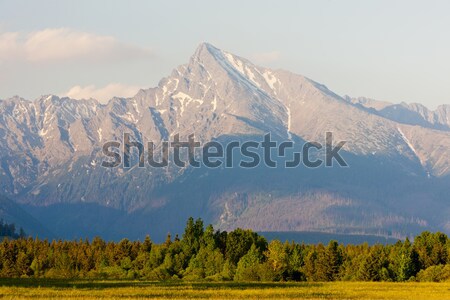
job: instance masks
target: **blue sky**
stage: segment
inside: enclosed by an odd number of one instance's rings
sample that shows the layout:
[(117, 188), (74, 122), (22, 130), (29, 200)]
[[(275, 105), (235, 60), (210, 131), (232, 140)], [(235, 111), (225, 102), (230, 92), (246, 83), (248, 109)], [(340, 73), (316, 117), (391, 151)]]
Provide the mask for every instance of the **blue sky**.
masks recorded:
[(78, 97), (95, 96), (104, 101), (112, 94), (129, 97), (140, 87), (145, 88), (154, 86), (176, 66), (187, 62), (199, 43), (204, 41), (268, 67), (286, 69), (309, 77), (324, 84), (340, 95), (365, 96), (393, 102), (419, 102), (433, 108), (439, 104), (450, 103), (450, 17), (450, 1), (347, 1), (327, 0), (305, 1), (51, 1), (0, 1), (0, 99), (16, 95), (31, 99), (50, 93)]

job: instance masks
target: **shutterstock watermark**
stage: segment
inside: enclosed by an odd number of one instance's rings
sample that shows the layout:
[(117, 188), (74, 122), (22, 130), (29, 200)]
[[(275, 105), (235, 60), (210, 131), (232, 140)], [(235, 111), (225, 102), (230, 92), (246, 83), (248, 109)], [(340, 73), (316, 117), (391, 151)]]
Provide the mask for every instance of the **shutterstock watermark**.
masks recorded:
[(155, 168), (166, 168), (172, 163), (176, 166), (182, 168), (189, 166), (195, 168), (205, 167), (212, 168), (232, 168), (236, 167), (245, 168), (254, 168), (262, 164), (271, 168), (283, 167), (288, 168), (295, 168), (303, 165), (309, 168), (332, 167), (335, 161), (339, 167), (348, 167), (347, 163), (339, 152), (347, 141), (333, 142), (333, 132), (326, 132), (324, 144), (317, 142), (306, 142), (300, 145), (290, 140), (281, 142), (273, 139), (269, 132), (259, 140), (233, 140), (225, 142), (211, 141), (203, 144), (195, 140), (194, 134), (189, 135), (185, 140), (180, 140), (179, 134), (174, 134), (172, 141), (163, 141), (158, 145), (150, 141), (145, 145), (139, 141), (133, 140), (131, 134), (124, 132), (122, 142), (116, 141), (108, 141), (103, 145), (102, 150), (105, 157), (101, 165), (106, 168), (114, 168), (122, 166), (126, 168), (132, 167), (133, 148), (136, 154), (138, 167), (144, 168), (149, 166)]

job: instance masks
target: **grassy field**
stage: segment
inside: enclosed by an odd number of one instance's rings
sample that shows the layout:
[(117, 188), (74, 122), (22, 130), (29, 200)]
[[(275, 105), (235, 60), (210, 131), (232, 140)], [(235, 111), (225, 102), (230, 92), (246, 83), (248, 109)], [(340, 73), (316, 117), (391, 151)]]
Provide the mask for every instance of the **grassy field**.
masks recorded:
[(450, 283), (378, 283), (356, 282), (306, 283), (239, 283), (229, 282), (219, 283), (197, 282), (193, 283), (181, 282), (112, 281), (86, 281), (52, 280), (12, 279), (0, 279), (0, 298), (5, 299), (95, 299), (101, 298), (106, 299), (161, 299), (165, 298), (176, 299), (196, 298), (229, 299), (373, 299), (405, 299), (409, 300), (420, 299), (450, 299)]

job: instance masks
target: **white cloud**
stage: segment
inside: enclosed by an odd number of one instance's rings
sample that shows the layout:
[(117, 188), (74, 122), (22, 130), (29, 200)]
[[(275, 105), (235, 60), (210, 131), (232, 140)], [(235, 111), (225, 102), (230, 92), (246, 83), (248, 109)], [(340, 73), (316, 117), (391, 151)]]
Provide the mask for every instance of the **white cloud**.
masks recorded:
[(258, 63), (270, 63), (279, 60), (281, 55), (279, 51), (269, 51), (271, 52), (266, 52), (256, 53), (252, 55), (253, 60)]
[(132, 97), (138, 92), (141, 87), (137, 86), (120, 84), (121, 83), (112, 83), (103, 87), (97, 88), (93, 85), (83, 87), (78, 85), (72, 87), (67, 92), (62, 94), (61, 96), (66, 96), (75, 99), (87, 99), (92, 98), (97, 100), (102, 103), (107, 103), (107, 101), (114, 97)]
[(49, 28), (42, 30), (25, 34), (21, 32), (10, 32), (0, 33), (0, 61), (9, 61), (20, 60), (30, 62), (37, 62), (86, 61), (90, 62), (95, 61), (103, 61), (140, 58), (152, 56), (151, 50), (121, 42), (111, 36), (105, 36), (84, 32), (77, 31), (67, 28)]

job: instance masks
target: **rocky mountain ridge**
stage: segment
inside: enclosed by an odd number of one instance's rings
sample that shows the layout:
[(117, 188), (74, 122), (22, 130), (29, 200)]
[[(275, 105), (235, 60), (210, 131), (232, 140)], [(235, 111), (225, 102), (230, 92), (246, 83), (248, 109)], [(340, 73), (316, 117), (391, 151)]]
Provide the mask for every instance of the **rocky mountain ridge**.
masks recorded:
[[(0, 101), (0, 192), (23, 204), (39, 219), (50, 219), (59, 224), (61, 235), (74, 234), (77, 221), (84, 217), (89, 220), (79, 231), (79, 235), (101, 234), (115, 236), (164, 222), (176, 229), (182, 216), (198, 215), (223, 228), (232, 228), (237, 225), (262, 230), (306, 230), (383, 233), (395, 232), (403, 236), (424, 228), (450, 229), (446, 204), (450, 170), (450, 131), (445, 129), (448, 125), (448, 106), (431, 113), (419, 105), (401, 106), (423, 119), (423, 123), (393, 114), (396, 106), (338, 96), (323, 85), (291, 72), (260, 67), (245, 59), (204, 43), (199, 46), (187, 64), (178, 67), (156, 87), (142, 90), (132, 98), (113, 98), (105, 105), (93, 100), (77, 100), (48, 95), (31, 102), (18, 97)], [(298, 144), (308, 141), (324, 141), (325, 133), (332, 132), (336, 141), (348, 141), (343, 148), (350, 165), (349, 171), (339, 168), (312, 170), (270, 170), (262, 166), (253, 170), (214, 170), (125, 168), (107, 169), (100, 167), (103, 158), (101, 147), (106, 141), (121, 141), (125, 131), (143, 143), (151, 141), (158, 146), (178, 133), (183, 139), (193, 133), (199, 141), (258, 138), (270, 131), (278, 140), (291, 140)], [(88, 215), (92, 206), (105, 216), (105, 221), (91, 220)], [(116, 219), (118, 228), (111, 226)], [(405, 207), (411, 200), (415, 205)], [(57, 211), (61, 218), (51, 215)], [(264, 224), (259, 220), (265, 215)], [(162, 233), (152, 229), (156, 235)], [(281, 205), (287, 209), (277, 209)]]

